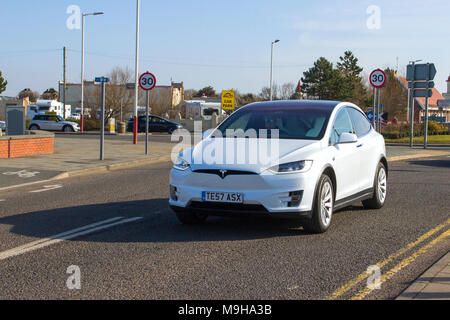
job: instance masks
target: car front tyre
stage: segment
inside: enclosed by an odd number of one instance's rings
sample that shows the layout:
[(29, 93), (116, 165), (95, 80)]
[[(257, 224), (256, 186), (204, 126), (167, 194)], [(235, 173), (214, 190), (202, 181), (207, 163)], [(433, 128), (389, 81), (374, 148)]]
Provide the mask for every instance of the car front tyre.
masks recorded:
[(372, 198), (368, 200), (363, 201), (363, 205), (365, 209), (381, 209), (384, 205), (386, 201), (387, 197), (387, 172), (386, 168), (383, 163), (379, 163), (376, 173), (375, 177), (374, 186), (374, 193)]
[(29, 129), (30, 130), (36, 131), (34, 130), (40, 130), (39, 126), (35, 125), (31, 125)]
[(330, 227), (332, 219), (334, 208), (334, 198), (335, 200), (333, 183), (328, 175), (322, 175), (320, 179), (317, 191), (314, 200), (312, 214), (312, 218), (303, 222), (303, 226), (306, 231), (314, 233), (325, 233)]
[(206, 220), (208, 217), (208, 215), (194, 212), (189, 210), (185, 210), (183, 211), (178, 211), (177, 210), (176, 215), (178, 219), (182, 224), (189, 225), (194, 225), (203, 224)]
[(63, 128), (63, 132), (74, 132), (74, 129), (70, 126), (66, 126)]

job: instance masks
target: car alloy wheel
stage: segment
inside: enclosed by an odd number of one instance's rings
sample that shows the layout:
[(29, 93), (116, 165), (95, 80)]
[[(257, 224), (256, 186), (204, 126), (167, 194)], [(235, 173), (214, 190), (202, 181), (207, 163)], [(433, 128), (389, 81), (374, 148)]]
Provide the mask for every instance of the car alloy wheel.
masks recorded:
[(333, 209), (333, 189), (331, 185), (327, 180), (322, 186), (320, 200), (321, 198), (321, 216), (322, 222), (325, 227), (329, 227), (330, 224), (332, 219)]
[(68, 126), (67, 126), (65, 127), (64, 128), (64, 132), (73, 132), (74, 131), (72, 127)]
[(386, 199), (387, 191), (387, 175), (385, 170), (384, 167), (381, 167), (378, 174), (378, 194), (379, 200), (381, 204), (385, 204), (384, 203)]

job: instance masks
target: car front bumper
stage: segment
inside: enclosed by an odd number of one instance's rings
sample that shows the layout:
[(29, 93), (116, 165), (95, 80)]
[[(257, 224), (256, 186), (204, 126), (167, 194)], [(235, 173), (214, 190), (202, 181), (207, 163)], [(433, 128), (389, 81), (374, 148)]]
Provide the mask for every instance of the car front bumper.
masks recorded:
[[(173, 169), (171, 173), (170, 182), (171, 188), (176, 188), (176, 192), (172, 190), (169, 204), (176, 211), (189, 209), (199, 211), (208, 212), (212, 215), (229, 215), (246, 213), (279, 216), (309, 216), (312, 208), (317, 178), (313, 171), (303, 173), (278, 175), (267, 172), (257, 175), (234, 175), (228, 176), (224, 179), (215, 174), (195, 173), (190, 170), (184, 171)], [(244, 204), (231, 204), (202, 202), (202, 192), (230, 192), (243, 194)], [(298, 204), (292, 207), (291, 196), (294, 192), (302, 194)]]

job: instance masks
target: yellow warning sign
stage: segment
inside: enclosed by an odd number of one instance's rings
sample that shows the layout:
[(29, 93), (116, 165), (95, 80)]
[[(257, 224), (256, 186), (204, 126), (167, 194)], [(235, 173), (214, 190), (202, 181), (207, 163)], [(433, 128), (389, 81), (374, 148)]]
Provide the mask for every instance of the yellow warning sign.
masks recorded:
[(235, 94), (234, 90), (231, 90), (227, 91), (222, 91), (222, 109), (225, 110), (234, 110), (235, 108)]

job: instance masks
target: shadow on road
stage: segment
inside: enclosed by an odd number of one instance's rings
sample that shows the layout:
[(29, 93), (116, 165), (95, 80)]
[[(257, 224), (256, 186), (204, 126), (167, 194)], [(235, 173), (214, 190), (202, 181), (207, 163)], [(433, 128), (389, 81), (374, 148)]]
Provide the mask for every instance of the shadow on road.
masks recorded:
[(450, 168), (450, 160), (417, 160), (415, 161), (410, 161), (409, 163), (413, 165), (417, 165), (434, 167), (445, 168)]
[[(0, 218), (0, 225), (11, 225), (10, 233), (12, 233), (37, 239), (47, 238), (70, 230), (116, 217), (132, 218), (137, 217), (145, 218), (134, 225), (127, 224), (102, 231), (73, 240), (75, 241), (120, 242), (187, 242), (210, 241), (235, 241), (261, 239), (275, 237), (283, 237), (305, 235), (311, 235), (302, 229), (300, 221), (271, 218), (251, 217), (228, 218), (210, 217), (204, 225), (192, 226), (185, 226), (180, 224), (171, 210), (168, 206), (168, 199), (153, 199), (137, 201), (88, 205), (40, 211)], [(121, 232), (111, 232), (111, 230), (118, 230)]]

